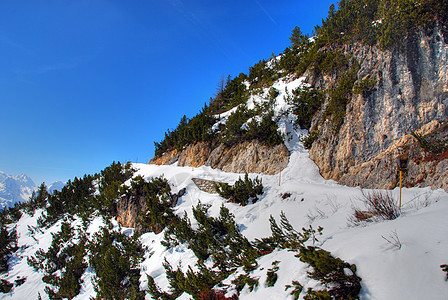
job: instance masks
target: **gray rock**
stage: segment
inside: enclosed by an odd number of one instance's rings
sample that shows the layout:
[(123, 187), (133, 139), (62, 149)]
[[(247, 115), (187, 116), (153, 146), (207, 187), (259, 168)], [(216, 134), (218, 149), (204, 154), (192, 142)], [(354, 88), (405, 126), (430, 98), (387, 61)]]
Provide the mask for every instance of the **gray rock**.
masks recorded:
[[(323, 108), (313, 121), (313, 126), (319, 130), (320, 136), (310, 150), (310, 156), (318, 166), (324, 178), (336, 180), (347, 185), (374, 188), (394, 188), (397, 184), (397, 156), (404, 151), (411, 151), (409, 175), (419, 179), (413, 182), (408, 178), (408, 185), (431, 186), (435, 188), (445, 187), (448, 178), (444, 168), (446, 161), (421, 161), (417, 165), (418, 156), (422, 154), (422, 149), (418, 150), (414, 140), (409, 134), (413, 131), (419, 131), (425, 134), (430, 134), (447, 123), (448, 91), (448, 47), (444, 39), (440, 38), (441, 32), (437, 27), (429, 35), (419, 32), (414, 39), (410, 40), (403, 50), (382, 51), (377, 48), (359, 44), (346, 45), (339, 49), (347, 55), (351, 55), (362, 65), (358, 74), (358, 82), (368, 76), (375, 79), (376, 83), (371, 92), (352, 96), (347, 106), (344, 122), (339, 132), (335, 134), (331, 129), (331, 121), (323, 119)], [(329, 88), (335, 84), (335, 78), (320, 76), (314, 79), (310, 73), (308, 81), (318, 88)]]

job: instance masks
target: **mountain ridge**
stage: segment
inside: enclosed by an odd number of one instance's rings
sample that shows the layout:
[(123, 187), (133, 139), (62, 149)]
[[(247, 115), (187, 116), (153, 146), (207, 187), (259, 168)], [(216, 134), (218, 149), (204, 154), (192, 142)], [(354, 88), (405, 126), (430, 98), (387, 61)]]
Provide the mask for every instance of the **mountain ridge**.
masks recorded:
[(20, 203), (28, 200), (36, 187), (35, 183), (33, 182), (31, 178), (24, 174), (18, 175), (9, 175), (1, 171), (0, 172), (0, 205), (2, 209), (14, 206), (16, 203)]

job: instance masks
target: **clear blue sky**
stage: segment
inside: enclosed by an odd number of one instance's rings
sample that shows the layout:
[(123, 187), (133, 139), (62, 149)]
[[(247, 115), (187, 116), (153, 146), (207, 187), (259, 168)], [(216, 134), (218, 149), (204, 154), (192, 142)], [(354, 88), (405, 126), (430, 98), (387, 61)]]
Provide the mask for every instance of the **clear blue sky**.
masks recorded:
[(223, 74), (236, 76), (260, 60), (281, 52), (288, 46), (291, 30), (298, 25), (306, 33), (311, 33), (313, 29), (327, 14), (329, 6), (336, 1), (266, 0), (164, 0), (158, 1), (56, 0), (52, 1), (26, 0), (0, 0), (0, 170), (13, 175), (26, 173), (38, 184), (44, 181), (49, 184), (57, 180), (63, 181), (99, 171), (114, 161), (147, 162), (154, 154), (154, 142), (162, 139), (166, 130), (175, 128), (183, 114), (193, 117), (215, 92), (216, 86)]

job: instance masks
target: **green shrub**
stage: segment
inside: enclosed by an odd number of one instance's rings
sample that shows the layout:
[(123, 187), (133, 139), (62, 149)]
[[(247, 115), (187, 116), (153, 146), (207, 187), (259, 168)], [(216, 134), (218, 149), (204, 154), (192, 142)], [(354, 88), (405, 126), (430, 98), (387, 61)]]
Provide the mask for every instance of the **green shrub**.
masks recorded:
[(30, 215), (33, 215), (36, 209), (43, 208), (45, 208), (47, 203), (49, 194), (46, 187), (45, 183), (42, 183), (39, 187), (35, 193), (33, 190), (33, 193), (31, 197), (28, 201), (24, 203), (24, 211)]
[(13, 286), (13, 284), (6, 280), (2, 279), (0, 279), (0, 293), (8, 293), (12, 290)]
[(241, 74), (230, 81), (230, 75), (226, 82), (220, 82), (217, 95), (212, 99), (211, 99), (209, 107), (206, 108), (207, 113), (212, 114), (219, 114), (228, 110), (236, 106), (247, 102), (248, 98), (249, 92), (244, 82), (247, 78), (246, 74), (241, 73)]
[(339, 132), (344, 120), (346, 112), (346, 107), (352, 95), (353, 88), (354, 84), (357, 79), (357, 74), (360, 68), (359, 64), (355, 61), (352, 65), (349, 71), (345, 72), (337, 81), (337, 86), (329, 91), (329, 100), (328, 105), (324, 113), (324, 119), (331, 116), (332, 125), (332, 129), (335, 134)]
[[(238, 267), (242, 266), (247, 273), (257, 267), (256, 260), (259, 256), (258, 252), (246, 238), (241, 234), (233, 216), (228, 209), (222, 206), (220, 212), (219, 217), (215, 218), (207, 215), (207, 208), (203, 205), (199, 204), (193, 210), (193, 214), (198, 224), (198, 228), (194, 231), (191, 227), (190, 221), (186, 215), (182, 218), (176, 218), (168, 227), (165, 233), (165, 241), (162, 243), (167, 247), (172, 247), (181, 243), (187, 243), (189, 248), (193, 251), (198, 259), (199, 272), (194, 272), (190, 269), (187, 273), (183, 273), (179, 267), (175, 271), (170, 265), (165, 262), (165, 268), (170, 284), (170, 293), (161, 291), (151, 279), (150, 282), (150, 294), (157, 299), (170, 299), (175, 298), (184, 291), (193, 295), (195, 299), (199, 299), (201, 293), (207, 291), (225, 278)], [(213, 268), (209, 269), (202, 263), (209, 258), (213, 262)]]
[(285, 291), (286, 291), (290, 288), (292, 288), (292, 290), (290, 293), (290, 295), (292, 295), (294, 299), (298, 299), (303, 289), (303, 286), (297, 281), (292, 281), (292, 285), (286, 285), (285, 287)]
[(269, 99), (271, 100), (275, 100), (280, 93), (276, 88), (272, 87), (269, 90)]
[(267, 60), (261, 60), (253, 66), (249, 68), (249, 72), (248, 79), (251, 85), (251, 88), (264, 87), (271, 86), (274, 81), (278, 79), (278, 74), (275, 69), (269, 67)]
[(254, 116), (254, 111), (247, 109), (247, 105), (240, 105), (235, 111), (231, 113), (227, 120), (225, 128), (222, 133), (222, 142), (230, 145), (242, 140), (247, 131), (243, 126), (248, 120), (250, 118)]
[(446, 273), (446, 279), (444, 280), (448, 281), (448, 264), (445, 264), (440, 266), (442, 270), (442, 271)]
[(312, 120), (314, 116), (320, 108), (323, 102), (323, 97), (322, 93), (315, 89), (305, 86), (292, 91), (294, 96), (292, 100), (293, 104), (293, 112), (297, 117), (296, 124), (300, 126), (300, 128), (310, 130)]
[(122, 184), (131, 178), (136, 171), (136, 170), (132, 168), (132, 163), (128, 162), (124, 164), (114, 161), (111, 165), (107, 167), (98, 174), (97, 173), (96, 177), (100, 178), (99, 187), (100, 192), (104, 190), (108, 186), (118, 182)]
[(377, 83), (376, 79), (373, 78), (373, 79), (369, 76), (365, 78), (364, 78), (354, 85), (353, 89), (353, 93), (356, 94), (361, 94), (365, 97), (367, 97), (373, 90)]
[(419, 143), (420, 146), (424, 151), (429, 152), (435, 154), (439, 154), (445, 152), (448, 148), (448, 139), (443, 140), (439, 139), (434, 139), (430, 140), (427, 136), (423, 136), (413, 131), (412, 130), (411, 134)]
[(152, 276), (148, 275), (147, 276), (148, 284), (148, 288), (146, 292), (153, 298), (151, 299), (164, 300), (173, 300), (180, 296), (174, 293), (170, 294), (161, 290), (155, 282), (154, 278)]
[[(325, 290), (319, 291), (315, 291), (310, 288), (309, 288), (306, 295), (304, 296), (304, 300), (323, 300), (340, 299), (338, 298), (332, 298), (330, 294)], [(347, 298), (339, 298), (342, 299), (349, 299)]]
[(216, 121), (215, 117), (206, 112), (207, 108), (205, 107), (202, 111), (191, 119), (189, 119), (184, 115), (176, 129), (172, 131), (168, 130), (165, 134), (164, 139), (160, 143), (154, 142), (155, 148), (155, 156), (159, 157), (165, 152), (176, 149), (181, 150), (189, 144), (200, 141), (211, 141), (215, 136), (212, 130), (211, 131), (212, 126)]
[(260, 279), (251, 277), (247, 274), (241, 274), (243, 275), (239, 275), (236, 279), (232, 280), (232, 283), (236, 286), (236, 290), (239, 292), (243, 289), (245, 285), (247, 285), (249, 289), (250, 293), (251, 292), (253, 291), (255, 287), (257, 287), (259, 283), (259, 280)]
[(278, 278), (277, 272), (279, 269), (278, 265), (279, 261), (276, 261), (272, 263), (273, 267), (267, 270), (267, 276), (266, 283), (267, 287), (271, 287), (274, 286)]
[(9, 231), (3, 224), (1, 224), (0, 231), (0, 273), (8, 271), (9, 266), (8, 261), (14, 252), (18, 249), (17, 245), (17, 233), (15, 228)]
[(272, 111), (268, 111), (267, 113), (261, 115), (261, 120), (259, 123), (255, 118), (250, 122), (249, 122), (247, 131), (244, 135), (244, 138), (250, 140), (257, 140), (262, 142), (270, 146), (274, 146), (282, 143), (283, 139), (278, 130), (278, 126), (277, 121), (273, 119), (274, 115)]
[(303, 144), (305, 149), (310, 149), (315, 141), (317, 140), (319, 136), (319, 132), (316, 130), (312, 130), (308, 135), (302, 138), (301, 139), (301, 140)]
[(338, 258), (334, 258), (328, 251), (309, 246), (307, 247), (301, 247), (298, 256), (300, 260), (310, 265), (314, 269), (308, 274), (313, 278), (321, 282), (326, 285), (327, 289), (320, 291), (316, 291), (312, 293), (306, 293), (313, 299), (358, 299), (361, 287), (360, 283), (361, 279), (356, 274), (356, 265), (351, 265)]
[(253, 180), (249, 179), (247, 172), (245, 175), (244, 181), (240, 178), (236, 181), (234, 185), (232, 186), (226, 183), (220, 183), (214, 184), (215, 189), (220, 196), (227, 199), (231, 202), (238, 203), (244, 206), (248, 204), (251, 200), (253, 204), (258, 200), (258, 196), (263, 194), (263, 187), (261, 179), (256, 178)]
[(0, 225), (4, 225), (14, 223), (20, 220), (21, 217), (23, 213), (22, 212), (22, 208), (27, 204), (17, 202), (11, 207), (5, 208), (2, 210), (0, 210)]
[(84, 261), (84, 257), (87, 253), (85, 244), (88, 240), (83, 234), (77, 237), (78, 241), (76, 244), (73, 240), (75, 234), (68, 220), (62, 223), (60, 232), (53, 234), (52, 243), (46, 252), (40, 249), (36, 252), (35, 256), (28, 257), (27, 262), (31, 266), (37, 271), (44, 271), (43, 281), (53, 287), (46, 286), (45, 291), (51, 299), (72, 298), (79, 294), (82, 282), (81, 277), (88, 266)]
[(143, 178), (139, 177), (132, 181), (132, 187), (129, 193), (134, 193), (145, 196), (146, 209), (138, 212), (137, 222), (142, 226), (142, 233), (149, 231), (159, 233), (174, 219), (174, 213), (172, 207), (172, 198), (171, 189), (167, 179), (160, 177), (153, 178), (146, 182)]
[(240, 232), (234, 220), (234, 217), (226, 207), (221, 206), (219, 217), (215, 218), (207, 215), (207, 208), (203, 205), (199, 203), (197, 207), (193, 209), (193, 215), (198, 223), (198, 227), (195, 231), (191, 227), (191, 223), (186, 215), (182, 218), (176, 218), (169, 225), (165, 233), (165, 239), (163, 243), (165, 247), (172, 247), (182, 243), (187, 243), (189, 247), (200, 261), (204, 261), (211, 257), (219, 269), (224, 273), (237, 266), (243, 266), (250, 268), (256, 265), (255, 260), (258, 256), (256, 249), (251, 244)]
[(132, 164), (130, 162), (123, 164), (114, 161), (111, 165), (102, 170), (100, 174), (96, 174), (95, 177), (99, 179), (99, 195), (96, 199), (94, 207), (98, 210), (100, 214), (108, 218), (116, 216), (117, 212), (117, 203), (121, 196), (125, 194), (126, 188), (123, 184), (133, 176), (136, 170), (132, 168)]
[(95, 199), (95, 189), (93, 183), (95, 177), (90, 175), (84, 175), (84, 178), (79, 178), (75, 177), (73, 181), (69, 180), (65, 186), (63, 187), (61, 191), (55, 191), (54, 194), (47, 197), (48, 201), (44, 217), (40, 220), (39, 225), (48, 228), (56, 222), (66, 214), (71, 214), (69, 215), (78, 214), (85, 219), (89, 219), (95, 209), (96, 202)]
[(178, 294), (182, 292), (186, 292), (191, 295), (196, 299), (200, 299), (201, 292), (207, 291), (214, 287), (216, 284), (222, 280), (221, 273), (212, 270), (208, 268), (202, 263), (197, 264), (199, 270), (195, 273), (190, 266), (188, 270), (184, 275), (179, 266), (175, 272), (169, 264), (165, 263), (164, 265), (169, 283), (172, 288), (172, 292)]
[(279, 248), (284, 249), (297, 250), (304, 246), (304, 243), (311, 239), (314, 245), (318, 240), (316, 236), (322, 234), (323, 228), (319, 227), (317, 231), (310, 225), (308, 229), (302, 227), (302, 233), (295, 230), (288, 220), (283, 212), (281, 212), (281, 218), (279, 226), (271, 214), (269, 219), (270, 223), (270, 227), (272, 234), (272, 244)]
[[(124, 182), (131, 178), (135, 171), (132, 167), (130, 163), (124, 164), (113, 162), (110, 166), (106, 167), (100, 174), (90, 175), (84, 175), (82, 179), (76, 177), (72, 180), (68, 181), (61, 191), (54, 191), (53, 195), (48, 194), (44, 185), (42, 185), (37, 194), (32, 200), (32, 210), (38, 207), (42, 207), (46, 209), (43, 215), (38, 221), (39, 227), (49, 227), (66, 215), (79, 215), (85, 222), (92, 218), (95, 211), (108, 218), (115, 216), (117, 211), (116, 204), (117, 200), (125, 193), (126, 189), (123, 185)], [(99, 193), (96, 193), (95, 184), (98, 182)]]
[(318, 69), (329, 75), (331, 75), (338, 72), (342, 72), (348, 69), (349, 65), (349, 59), (338, 51), (336, 50), (337, 51), (319, 52), (323, 57), (320, 62), (317, 66)]
[(110, 231), (107, 227), (103, 227), (100, 232), (96, 233), (88, 247), (90, 252), (89, 259), (90, 264), (96, 273), (94, 285), (97, 293), (96, 299), (144, 299), (144, 293), (139, 289), (140, 269), (139, 265), (143, 258), (144, 250), (137, 236), (129, 237), (124, 234), (118, 232)]

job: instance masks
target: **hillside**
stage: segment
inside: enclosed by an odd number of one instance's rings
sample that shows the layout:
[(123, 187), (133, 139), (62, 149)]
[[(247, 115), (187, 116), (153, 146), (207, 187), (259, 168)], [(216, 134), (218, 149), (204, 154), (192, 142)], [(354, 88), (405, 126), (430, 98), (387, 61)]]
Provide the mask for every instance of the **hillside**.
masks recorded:
[[(150, 164), (113, 163), (99, 173), (73, 179), (51, 194), (43, 183), (29, 201), (5, 210), (0, 215), (0, 299), (367, 299), (445, 299), (448, 294), (448, 249), (447, 130), (447, 21), (448, 3), (444, 1), (396, 1), (352, 0), (330, 7), (329, 15), (311, 38), (295, 28), (291, 37), (291, 45), (283, 53), (261, 61), (244, 74), (222, 81), (217, 94), (195, 117), (182, 118), (177, 128), (166, 133), (163, 140), (155, 143), (155, 155)], [(404, 180), (404, 189), (399, 189), (398, 166), (400, 158), (408, 164), (401, 169)]]
[[(221, 82), (219, 92), (201, 112), (191, 119), (183, 118), (176, 130), (167, 132), (164, 140), (156, 144), (156, 154), (151, 163), (170, 164), (176, 161), (182, 166), (196, 166), (205, 165), (233, 172), (277, 173), (287, 162), (287, 151), (279, 151), (286, 136), (279, 137), (276, 123), (280, 116), (271, 110), (282, 101), (288, 102), (288, 108), (296, 117), (295, 125), (310, 132), (304, 143), (324, 178), (335, 180), (345, 185), (389, 189), (398, 186), (398, 157), (407, 157), (407, 171), (403, 185), (448, 189), (448, 110), (448, 75), (446, 64), (448, 49), (447, 4), (443, 1), (390, 2), (386, 1), (340, 1), (338, 9), (332, 6), (322, 26), (316, 26), (316, 36), (310, 38), (295, 27), (291, 37), (291, 46), (278, 56), (261, 61), (249, 69), (249, 73)], [(278, 86), (279, 82), (293, 81), (301, 77), (308, 84), (300, 86)], [(263, 151), (268, 154), (259, 156), (260, 144), (264, 145)], [(258, 105), (253, 105), (250, 99), (259, 99)], [(242, 149), (254, 148), (245, 154)], [(275, 167), (268, 165), (274, 161)]]
[[(355, 208), (367, 210), (362, 194), (371, 192), (342, 186), (333, 181), (323, 179), (298, 138), (299, 132), (292, 130), (292, 139), (286, 144), (291, 152), (290, 162), (280, 175), (264, 175), (250, 174), (250, 178), (260, 177), (264, 186), (263, 195), (245, 206), (228, 202), (217, 194), (210, 194), (199, 190), (191, 179), (199, 178), (232, 183), (241, 175), (212, 169), (204, 166), (199, 168), (134, 164), (134, 178), (139, 175), (149, 182), (160, 176), (167, 179), (172, 195), (185, 188), (185, 192), (172, 210), (173, 215), (181, 217), (186, 213), (196, 231), (207, 223), (200, 223), (197, 211), (199, 202), (206, 208), (208, 217), (219, 218), (223, 204), (234, 216), (235, 224), (243, 236), (254, 245), (256, 240), (272, 236), (269, 218), (274, 217), (280, 225), (280, 217), (283, 211), (291, 225), (301, 233), (301, 228), (316, 230), (315, 236), (304, 243), (304, 247), (318, 247), (347, 262), (356, 265), (356, 274), (362, 279), (359, 297), (363, 299), (442, 299), (448, 292), (446, 277), (440, 266), (446, 263), (448, 244), (445, 235), (447, 228), (448, 195), (441, 190), (412, 188), (403, 190), (403, 203), (400, 217), (393, 220), (384, 220), (379, 216), (363, 221), (355, 221)], [(29, 214), (25, 212), (14, 225), (18, 236), (18, 250), (12, 254), (9, 264), (9, 272), (3, 274), (1, 278), (17, 284), (4, 298), (22, 299), (27, 297), (47, 299), (45, 288), (61, 292), (60, 296), (66, 295), (70, 263), (60, 269), (64, 272), (51, 273), (57, 270), (49, 266), (37, 271), (26, 262), (40, 251), (45, 253), (56, 246), (57, 235), (66, 220), (71, 220), (69, 226), (74, 230), (57, 253), (74, 245), (86, 245), (85, 264), (77, 278), (79, 295), (73, 299), (82, 299), (101, 294), (108, 299), (107, 292), (131, 291), (135, 283), (144, 291), (148, 288), (148, 274), (154, 280), (161, 292), (177, 293), (165, 261), (175, 270), (179, 267), (187, 275), (190, 267), (198, 276), (205, 265), (207, 272), (221, 272), (216, 263), (219, 258), (212, 255), (201, 264), (189, 241), (168, 246), (162, 242), (166, 239), (166, 232), (176, 228), (169, 225), (161, 233), (148, 232), (138, 237), (145, 250), (141, 253), (131, 250), (132, 240), (123, 237), (135, 234), (134, 229), (121, 227), (114, 219), (105, 218), (108, 214), (92, 211), (87, 215), (82, 214), (85, 204), (79, 203), (79, 207), (42, 226), (41, 216), (48, 216), (57, 203), (50, 200), (52, 204), (45, 209), (38, 208)], [(236, 264), (228, 272), (229, 276), (214, 289), (226, 293), (228, 297), (239, 292), (239, 298), (287, 299), (295, 288), (294, 282), (298, 282), (303, 287), (298, 299), (303, 299), (310, 287), (316, 292), (332, 286), (310, 277), (311, 266), (294, 256), (300, 252), (291, 245), (274, 244), (257, 253), (250, 269), (240, 267), (229, 249), (227, 264)], [(107, 232), (122, 232), (124, 236), (115, 235), (118, 243), (123, 245), (125, 252), (120, 252), (129, 263), (134, 255), (139, 256), (138, 264), (133, 264), (137, 274), (120, 268), (121, 261), (113, 253), (93, 254), (106, 260), (101, 265), (101, 269), (127, 274), (116, 282), (117, 289), (106, 288), (115, 281), (101, 274), (90, 251), (106, 251), (117, 248), (109, 246)], [(208, 273), (202, 273), (209, 280), (202, 287), (212, 287), (217, 279)], [(269, 270), (276, 274), (276, 281), (271, 288), (267, 280)], [(233, 280), (244, 274), (255, 281), (247, 280), (240, 285)], [(43, 275), (49, 273), (60, 277), (62, 281), (51, 281)], [(104, 192), (99, 193), (97, 189), (88, 194), (99, 196), (94, 200), (97, 204)], [(128, 293), (118, 298), (142, 299), (143, 295), (134, 298)], [(76, 255), (68, 254), (69, 262), (77, 263)], [(400, 191), (396, 189), (390, 192), (392, 197), (396, 200)], [(182, 292), (179, 299), (191, 299), (188, 294)], [(165, 208), (166, 212), (158, 211), (169, 218), (171, 209)], [(112, 265), (107, 262), (107, 257), (116, 257)], [(151, 208), (138, 213), (143, 216), (148, 215)], [(170, 299), (169, 295), (160, 294), (159, 299)], [(161, 193), (158, 203), (163, 204), (164, 199)], [(316, 231), (323, 227), (322, 236)], [(190, 293), (196, 289), (191, 283)], [(294, 286), (285, 291), (287, 285)], [(293, 127), (286, 124), (288, 131)], [(125, 185), (132, 185), (129, 179)], [(26, 281), (20, 285), (20, 278)], [(146, 293), (146, 299), (153, 298)], [(238, 250), (243, 246), (237, 243)]]

